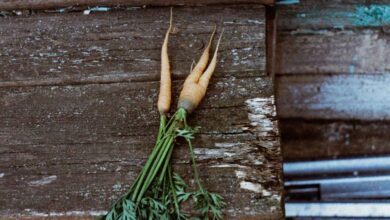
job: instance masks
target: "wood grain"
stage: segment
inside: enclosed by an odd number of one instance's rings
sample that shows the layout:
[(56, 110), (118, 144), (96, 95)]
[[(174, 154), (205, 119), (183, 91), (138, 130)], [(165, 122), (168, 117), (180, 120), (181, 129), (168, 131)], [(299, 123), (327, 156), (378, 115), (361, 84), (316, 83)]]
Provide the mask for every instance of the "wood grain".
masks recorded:
[[(0, 187), (0, 205), (0, 218), (81, 218), (103, 214), (111, 202), (126, 191), (150, 153), (158, 127), (158, 114), (156, 108), (160, 46), (167, 26), (169, 8), (149, 8), (130, 11), (116, 11), (85, 16), (79, 13), (59, 14), (40, 13), (30, 16), (0, 18), (1, 41), (0, 72), (0, 120)], [(271, 77), (265, 75), (265, 35), (264, 8), (249, 6), (241, 8), (221, 6), (209, 6), (198, 8), (177, 8), (174, 12), (175, 34), (170, 38), (169, 47), (174, 77), (174, 98), (178, 95), (183, 79), (188, 72), (192, 60), (198, 58), (215, 23), (225, 30), (218, 67), (205, 99), (190, 119), (190, 124), (202, 126), (194, 144), (196, 156), (201, 167), (202, 178), (209, 189), (221, 193), (225, 198), (228, 205), (224, 212), (227, 219), (282, 219), (280, 144)], [(191, 185), (192, 175), (186, 148), (180, 141), (175, 150), (175, 169)]]
[(349, 121), (317, 120), (319, 121), (295, 119), (285, 119), (280, 121), (281, 130), (290, 132), (282, 132), (283, 159), (286, 161), (307, 160), (311, 160), (324, 158), (351, 157), (355, 156), (362, 157), (366, 156), (385, 155), (390, 154), (390, 149), (388, 133), (390, 126), (388, 122), (378, 121), (357, 121), (359, 120)]
[(352, 119), (367, 120), (387, 120), (390, 118), (389, 105), (389, 88), (390, 76), (387, 74), (355, 75), (343, 75), (298, 75), (278, 77), (277, 81), (278, 109), (280, 117), (285, 118), (325, 119), (331, 119), (348, 120)]
[(290, 161), (296, 160), (388, 154), (388, 148), (386, 131), (389, 117), (388, 81), (390, 49), (389, 44), (389, 25), (390, 21), (388, 15), (389, 1), (366, 1), (362, 0), (332, 1), (323, 0), (317, 1), (301, 0), (299, 4), (279, 8), (276, 65), (276, 86), (278, 113), (281, 118), (281, 129), (284, 159)]
[[(8, 17), (0, 20), (0, 33), (2, 37), (0, 43), (0, 65), (4, 68), (0, 70), (0, 86), (39, 85), (105, 83), (159, 80), (159, 71), (160, 48), (164, 33), (168, 26), (169, 8), (157, 10), (153, 9), (139, 9), (131, 11), (121, 11), (92, 14), (86, 17), (79, 13), (51, 14), (40, 14), (36, 16)], [(172, 61), (173, 74), (175, 78), (182, 79), (186, 76), (193, 60), (198, 59), (215, 25), (218, 25), (218, 30), (225, 29), (225, 36), (220, 48), (221, 59), (215, 77), (226, 76), (259, 76), (265, 74), (265, 46), (264, 42), (265, 34), (264, 10), (261, 6), (253, 8), (248, 12), (230, 7), (187, 8), (178, 9), (174, 11), (174, 21), (175, 33), (171, 36), (169, 44), (169, 54), (176, 59)], [(247, 67), (243, 70), (239, 68), (245, 62)], [(230, 13), (235, 13), (235, 16), (225, 16)], [(258, 56), (258, 61), (252, 58)]]
[(303, 0), (300, 4), (287, 7), (282, 7), (279, 12), (280, 18), (278, 21), (278, 34), (276, 74), (335, 74), (346, 73), (351, 74), (380, 73), (378, 74), (389, 72), (390, 68), (389, 64), (390, 62), (389, 32), (390, 17), (388, 11), (390, 10), (389, 1), (372, 1), (368, 2), (363, 0), (337, 1), (311, 1)]
[(186, 0), (182, 1), (174, 0), (121, 0), (4, 0), (0, 2), (0, 10), (30, 9), (45, 9), (62, 8), (74, 6), (119, 6), (117, 5), (137, 7), (142, 6), (190, 6), (213, 5), (218, 5), (241, 4), (262, 4), (273, 5), (275, 0)]
[(280, 33), (278, 37), (276, 70), (277, 74), (339, 74), (343, 73), (348, 74), (357, 74), (374, 73), (378, 74), (385, 73), (390, 71), (390, 32), (384, 32), (380, 30), (355, 30), (353, 31), (315, 30), (313, 31), (296, 31)]
[(310, 31), (335, 29), (342, 30), (346, 30), (364, 28), (380, 28), (384, 27), (390, 23), (388, 11), (390, 0), (345, 0), (341, 1), (333, 0), (319, 0), (315, 1), (307, 0), (300, 0), (299, 4), (293, 4), (286, 6), (279, 7), (279, 14), (281, 18), (278, 22), (278, 30), (305, 30)]

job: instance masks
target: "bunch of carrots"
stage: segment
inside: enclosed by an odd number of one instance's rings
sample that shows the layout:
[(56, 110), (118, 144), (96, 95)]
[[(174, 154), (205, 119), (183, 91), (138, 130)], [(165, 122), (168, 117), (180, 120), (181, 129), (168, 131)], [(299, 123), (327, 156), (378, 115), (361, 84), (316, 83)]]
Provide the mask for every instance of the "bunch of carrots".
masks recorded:
[[(127, 193), (126, 193), (116, 202), (112, 206), (110, 211), (102, 218), (106, 220), (133, 220), (146, 219), (150, 220), (154, 219), (158, 220), (185, 219), (210, 219), (217, 220), (222, 219), (222, 209), (225, 205), (223, 198), (219, 195), (208, 191), (203, 187), (196, 164), (193, 148), (191, 142), (198, 128), (190, 127), (187, 123), (187, 115), (194, 111), (204, 97), (211, 77), (215, 69), (217, 61), (217, 53), (222, 35), (219, 38), (213, 57), (208, 65), (211, 43), (216, 29), (214, 29), (207, 46), (198, 62), (185, 80), (179, 99), (177, 111), (168, 120), (168, 115), (171, 103), (171, 80), (170, 67), (168, 55), (168, 40), (172, 27), (172, 10), (171, 8), (170, 23), (164, 39), (161, 51), (161, 76), (160, 89), (158, 101), (158, 109), (160, 113), (160, 125), (156, 143), (152, 152), (143, 168)], [(195, 192), (186, 192), (187, 186), (183, 179), (177, 174), (172, 172), (172, 152), (177, 138), (184, 138), (188, 144), (190, 151), (194, 175), (197, 188)], [(188, 201), (192, 198), (195, 210), (185, 214), (181, 207), (181, 203)]]

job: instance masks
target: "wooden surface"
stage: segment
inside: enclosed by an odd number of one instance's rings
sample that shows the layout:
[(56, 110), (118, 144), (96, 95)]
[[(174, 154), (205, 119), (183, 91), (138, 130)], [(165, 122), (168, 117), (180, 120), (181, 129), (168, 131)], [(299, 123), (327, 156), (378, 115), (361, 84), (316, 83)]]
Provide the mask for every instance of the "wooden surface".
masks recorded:
[(280, 98), (278, 102), (280, 109), (279, 113), (281, 117), (286, 118), (323, 119), (354, 120), (352, 119), (367, 120), (390, 120), (390, 88), (390, 75), (386, 74), (355, 74), (351, 75), (343, 74), (339, 75), (302, 75), (284, 76), (278, 77), (277, 93)]
[(389, 125), (390, 103), (389, 93), (390, 33), (389, 29), (390, 21), (390, 1), (365, 1), (361, 0), (339, 1), (315, 1), (303, 0), (300, 4), (281, 8), (279, 12), (276, 60), (276, 87), (278, 110), (280, 118), (283, 150), (286, 160), (312, 159), (322, 157), (342, 157), (387, 154), (387, 139), (386, 129)]
[(349, 157), (367, 155), (386, 155), (390, 154), (390, 139), (388, 132), (390, 128), (390, 123), (383, 121), (368, 122), (364, 121), (336, 121), (320, 120), (284, 119), (281, 124), (281, 131), (290, 131), (283, 133), (283, 148), (284, 160), (289, 161), (307, 160), (314, 158), (318, 159), (323, 158)]
[(40, 9), (50, 9), (63, 8), (75, 6), (79, 7), (80, 6), (91, 6), (89, 7), (98, 6), (129, 6), (133, 7), (148, 6), (195, 6), (208, 5), (249, 4), (260, 4), (273, 5), (275, 0), (2, 0), (0, 3), (0, 10)]
[[(86, 16), (81, 13), (39, 13), (28, 16), (13, 16), (0, 18), (0, 107), (0, 156), (0, 217), (27, 218), (58, 218), (62, 219), (104, 214), (110, 203), (126, 191), (145, 161), (152, 147), (158, 127), (158, 114), (156, 109), (160, 48), (163, 36), (168, 25), (169, 8), (152, 8), (96, 13)], [(224, 212), (228, 219), (282, 219), (281, 185), (281, 160), (272, 80), (265, 72), (265, 35), (264, 8), (260, 6), (244, 6), (240, 8), (221, 6), (174, 8), (174, 31), (169, 42), (169, 51), (173, 70), (175, 98), (193, 60), (199, 57), (215, 24), (225, 32), (220, 49), (219, 63), (205, 100), (191, 117), (190, 124), (202, 126), (201, 132), (195, 140), (196, 156), (202, 171), (201, 176), (209, 189), (221, 193), (225, 198), (228, 205)], [(192, 179), (187, 148), (179, 143), (175, 150), (175, 170), (191, 183)]]

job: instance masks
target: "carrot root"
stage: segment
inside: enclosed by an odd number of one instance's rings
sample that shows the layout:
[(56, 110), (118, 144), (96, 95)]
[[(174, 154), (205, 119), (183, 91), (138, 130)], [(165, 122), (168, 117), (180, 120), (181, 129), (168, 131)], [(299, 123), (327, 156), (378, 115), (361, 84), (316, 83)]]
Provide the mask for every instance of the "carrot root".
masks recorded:
[(168, 45), (169, 33), (171, 32), (172, 26), (172, 9), (171, 7), (170, 16), (170, 24), (165, 36), (163, 43), (163, 45), (161, 51), (161, 71), (160, 88), (158, 101), (157, 106), (160, 113), (162, 115), (166, 114), (169, 111), (171, 103), (171, 77), (169, 60), (168, 53)]
[(198, 62), (192, 70), (188, 77), (186, 78), (185, 83), (197, 83), (199, 79), (207, 65), (209, 58), (209, 53), (212, 41), (213, 38), (216, 30), (216, 27), (215, 27), (210, 38), (208, 43), (201, 56)]
[[(216, 67), (217, 61), (217, 56), (220, 43), (223, 34), (223, 30), (220, 36), (212, 59), (209, 64), (207, 68), (206, 66), (208, 59), (208, 55), (212, 39), (215, 32), (215, 28), (211, 37), (208, 45), (200, 60), (193, 70), (187, 78), (184, 83), (183, 88), (180, 94), (178, 105), (178, 108), (183, 108), (189, 113), (193, 112), (198, 106), (205, 95), (210, 79)], [(207, 58), (206, 64), (203, 63)], [(206, 70), (203, 73), (203, 71), (206, 68)]]

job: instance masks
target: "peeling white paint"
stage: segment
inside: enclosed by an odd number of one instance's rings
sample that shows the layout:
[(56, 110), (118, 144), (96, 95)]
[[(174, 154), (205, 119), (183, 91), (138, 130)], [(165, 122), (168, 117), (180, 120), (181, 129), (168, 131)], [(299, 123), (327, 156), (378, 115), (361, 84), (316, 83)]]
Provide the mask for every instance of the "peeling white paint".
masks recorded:
[(114, 191), (119, 191), (122, 187), (123, 186), (119, 183), (115, 184), (112, 186), (112, 188)]
[(57, 176), (56, 175), (52, 175), (52, 176), (43, 177), (43, 178), (38, 180), (32, 181), (31, 180), (28, 184), (31, 186), (37, 186), (46, 185), (50, 183), (51, 183), (57, 179)]
[(227, 159), (230, 158), (233, 160), (234, 158), (237, 159), (244, 157), (250, 152), (253, 150), (253, 146), (248, 145), (243, 143), (237, 143), (233, 146), (232, 147), (229, 143), (226, 147), (226, 145), (218, 145), (221, 147), (217, 148), (198, 148), (194, 149), (194, 152), (197, 158), (201, 160), (204, 159), (208, 159), (223, 158)]
[(246, 177), (247, 175), (247, 173), (241, 170), (236, 170), (235, 172), (236, 176), (238, 179), (242, 179)]
[(133, 60), (137, 61), (146, 62), (150, 62), (153, 60), (145, 58), (143, 59), (137, 59), (137, 58)]
[[(246, 100), (246, 104), (249, 110), (248, 117), (250, 121), (250, 125), (257, 128), (256, 129), (258, 136), (270, 136), (274, 135), (278, 133), (278, 127), (277, 120), (274, 120), (274, 117), (276, 117), (276, 112), (274, 96), (264, 98), (255, 98)], [(243, 128), (247, 130), (249, 128)]]
[(82, 211), (74, 210), (76, 211), (57, 212), (40, 212), (28, 209), (25, 209), (24, 212), (25, 213), (19, 214), (16, 216), (22, 217), (24, 216), (29, 217), (33, 216), (34, 217), (49, 217), (68, 216), (101, 216), (107, 213), (107, 211), (105, 210), (94, 210)]
[(240, 143), (215, 143), (215, 147), (222, 148), (229, 148), (242, 144)]
[(240, 184), (240, 188), (251, 191), (258, 193), (261, 193), (263, 191), (263, 187), (260, 184), (251, 182), (243, 181), (241, 181)]
[(265, 196), (272, 196), (273, 195), (270, 191), (263, 189), (262, 191), (262, 195)]
[(247, 20), (248, 23), (260, 24), (264, 24), (264, 20)]
[(209, 167), (220, 168), (251, 168), (249, 167), (237, 164), (219, 164), (217, 165), (212, 165)]
[(236, 155), (240, 155), (241, 154), (234, 149), (230, 149), (222, 148), (218, 149), (202, 148), (197, 148), (199, 149), (194, 149), (194, 152), (198, 159), (206, 159), (219, 158), (232, 157)]

